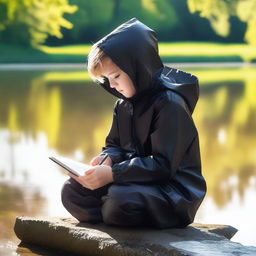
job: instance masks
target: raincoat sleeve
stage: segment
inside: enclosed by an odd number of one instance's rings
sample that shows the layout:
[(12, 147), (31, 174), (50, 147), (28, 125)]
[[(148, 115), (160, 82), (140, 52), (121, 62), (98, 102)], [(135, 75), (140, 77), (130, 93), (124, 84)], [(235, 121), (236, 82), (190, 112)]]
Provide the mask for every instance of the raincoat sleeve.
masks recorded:
[(111, 159), (113, 163), (113, 164), (121, 162), (124, 160), (125, 152), (120, 146), (119, 134), (118, 130), (117, 121), (117, 115), (116, 110), (118, 103), (118, 101), (116, 101), (113, 112), (113, 119), (111, 127), (109, 132), (106, 138), (105, 145), (102, 149), (102, 151), (100, 155), (103, 155), (107, 153)]
[(140, 183), (154, 183), (166, 181), (173, 177), (176, 172), (181, 161), (187, 149), (197, 134), (195, 126), (190, 113), (175, 100), (175, 94), (173, 93), (172, 99), (162, 100), (160, 105), (156, 111), (155, 116), (152, 122), (152, 127), (150, 136), (152, 151), (152, 155), (141, 157), (135, 157), (129, 160), (126, 160), (112, 166), (113, 177), (114, 183), (127, 183), (131, 182)]

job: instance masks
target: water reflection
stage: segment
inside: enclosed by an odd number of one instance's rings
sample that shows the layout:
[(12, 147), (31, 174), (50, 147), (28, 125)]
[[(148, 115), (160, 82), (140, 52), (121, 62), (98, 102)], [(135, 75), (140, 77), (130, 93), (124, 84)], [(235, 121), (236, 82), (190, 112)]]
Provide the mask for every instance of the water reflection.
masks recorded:
[(42, 74), (37, 77), (31, 76), (31, 80), (26, 81), (27, 86), (24, 86), (21, 92), (21, 85), (16, 83), (17, 91), (12, 85), (12, 78), (5, 74), (5, 78), (0, 88), (0, 95), (6, 95), (1, 103), (0, 114), (0, 128), (6, 128), (10, 131), (20, 131), (24, 134), (35, 138), (41, 131), (47, 135), (49, 146), (64, 154), (71, 154), (78, 149), (84, 152), (86, 157), (95, 153), (95, 150), (100, 150), (100, 145), (106, 134), (112, 117), (111, 111), (115, 99), (97, 87), (85, 81), (79, 81), (75, 83), (70, 81), (51, 81), (46, 74)]
[[(61, 205), (59, 196), (60, 188), (66, 178), (63, 171), (48, 160), (48, 156), (54, 152), (87, 162), (100, 151), (112, 120), (112, 108), (116, 99), (97, 86), (87, 80), (84, 71), (70, 72), (15, 72), (0, 72), (1, 79), (0, 92), (0, 139), (1, 143), (0, 174), (0, 241), (4, 239), (15, 239), (12, 229), (13, 222), (16, 215), (27, 215), (31, 216), (46, 215), (68, 215)], [(208, 187), (207, 197), (195, 219), (199, 222), (217, 223), (216, 213), (220, 211), (219, 224), (222, 216), (225, 224), (231, 224), (224, 217), (231, 202), (237, 207), (232, 209), (231, 214), (253, 202), (248, 200), (255, 191), (256, 163), (256, 103), (255, 99), (256, 91), (256, 83), (255, 68), (249, 68), (242, 70), (195, 70), (191, 71), (199, 76), (201, 83), (201, 94), (194, 116), (200, 135), (201, 153), (204, 175), (207, 179)], [(244, 220), (242, 217), (232, 225), (243, 231)], [(248, 242), (248, 236), (241, 236), (239, 241), (244, 243)], [(211, 220), (208, 212), (215, 212)], [(253, 232), (246, 229), (247, 234)]]
[[(208, 182), (208, 195), (213, 197), (216, 204), (221, 207), (228, 203), (234, 190), (238, 190), (242, 199), (251, 177), (255, 176), (256, 172), (256, 139), (255, 135), (256, 121), (256, 102), (251, 95), (256, 95), (256, 78), (254, 84), (250, 81), (230, 83), (205, 85), (202, 88), (201, 98), (197, 107), (195, 117), (200, 132), (202, 161), (204, 165), (204, 172)], [(236, 176), (236, 186), (231, 185), (228, 181), (231, 176)]]
[(32, 188), (25, 185), (21, 186), (2, 182), (0, 185), (0, 210), (1, 208), (0, 215), (0, 238), (4, 238), (9, 239), (14, 235), (9, 232), (13, 225), (13, 221), (16, 216), (23, 215), (28, 215), (35, 216), (41, 213), (43, 208), (45, 207), (45, 198), (41, 194), (37, 188)]

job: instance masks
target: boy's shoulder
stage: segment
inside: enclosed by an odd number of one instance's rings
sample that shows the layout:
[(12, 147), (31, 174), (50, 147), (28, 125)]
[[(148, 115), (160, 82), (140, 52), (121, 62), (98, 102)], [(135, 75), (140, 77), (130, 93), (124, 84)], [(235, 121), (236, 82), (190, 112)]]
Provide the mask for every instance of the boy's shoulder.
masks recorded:
[(160, 110), (165, 107), (167, 106), (171, 107), (180, 108), (184, 109), (188, 114), (190, 112), (187, 104), (183, 97), (176, 92), (175, 92), (171, 90), (164, 90), (157, 95), (154, 101), (154, 105), (156, 109)]
[(163, 109), (171, 109), (174, 111), (178, 111), (181, 113), (185, 113), (190, 116), (191, 116), (191, 113), (190, 112), (187, 104), (183, 97), (176, 92), (168, 89), (162, 91), (156, 95), (155, 99), (151, 105), (153, 108), (155, 113), (161, 113)]

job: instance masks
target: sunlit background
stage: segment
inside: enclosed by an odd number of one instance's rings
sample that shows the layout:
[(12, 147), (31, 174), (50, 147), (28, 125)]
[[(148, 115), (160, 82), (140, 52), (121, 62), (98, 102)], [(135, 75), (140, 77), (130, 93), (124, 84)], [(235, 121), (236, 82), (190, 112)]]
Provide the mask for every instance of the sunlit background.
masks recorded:
[[(230, 224), (239, 230), (232, 240), (243, 244), (256, 246), (254, 217), (256, 213), (255, 201), (256, 195), (256, 69), (255, 65), (256, 55), (256, 22), (255, 18), (256, 4), (254, 0), (229, 1), (221, 0), (195, 1), (171, 0), (106, 0), (74, 1), (58, 0), (47, 1), (29, 0), (25, 1), (11, 0), (0, 0), (0, 193), (0, 255), (24, 255), (17, 248), (19, 241), (12, 230), (16, 216), (69, 216), (60, 201), (60, 189), (67, 177), (66, 173), (47, 158), (51, 155), (58, 154), (88, 163), (92, 157), (100, 153), (112, 120), (112, 111), (116, 99), (91, 81), (86, 70), (86, 57), (91, 45), (118, 25), (134, 16), (156, 30), (160, 42), (159, 49), (161, 57), (167, 65), (190, 72), (198, 76), (200, 83), (200, 98), (193, 116), (199, 132), (203, 172), (208, 186), (207, 195), (196, 216), (195, 222), (210, 224)], [(32, 253), (26, 255), (37, 255)]]

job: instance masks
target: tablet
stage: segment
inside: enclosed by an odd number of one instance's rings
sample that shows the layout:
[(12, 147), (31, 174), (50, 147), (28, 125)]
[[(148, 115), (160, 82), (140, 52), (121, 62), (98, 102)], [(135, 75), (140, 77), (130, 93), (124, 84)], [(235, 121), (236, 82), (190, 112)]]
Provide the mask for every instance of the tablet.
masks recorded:
[(94, 166), (89, 165), (79, 162), (73, 160), (65, 157), (59, 156), (50, 156), (52, 157), (48, 157), (57, 164), (64, 168), (64, 169), (77, 176), (80, 176), (85, 175), (83, 174)]

